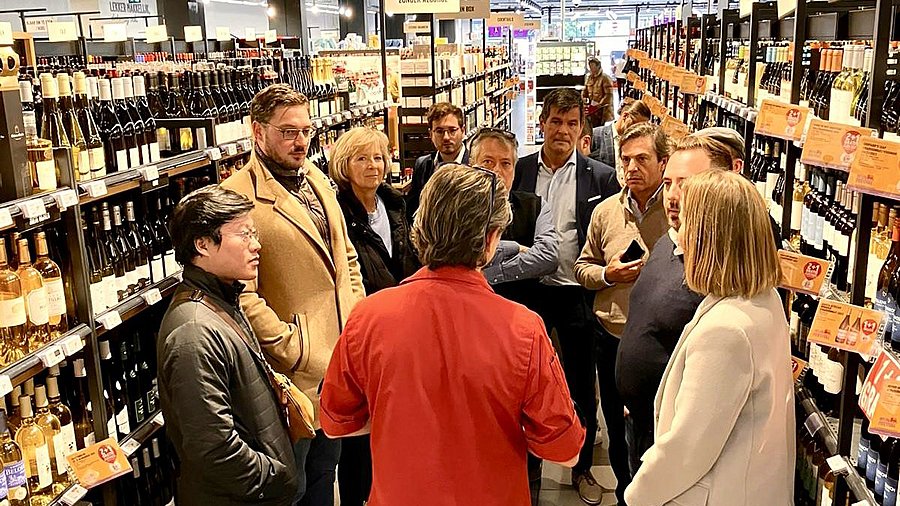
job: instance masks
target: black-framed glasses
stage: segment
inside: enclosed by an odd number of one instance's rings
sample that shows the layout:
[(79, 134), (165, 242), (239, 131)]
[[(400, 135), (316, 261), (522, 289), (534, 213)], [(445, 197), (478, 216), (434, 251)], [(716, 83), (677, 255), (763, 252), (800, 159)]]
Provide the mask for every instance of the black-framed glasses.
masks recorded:
[(284, 128), (268, 123), (264, 123), (281, 132), (283, 140), (288, 140), (292, 141), (297, 139), (302, 134), (305, 139), (310, 139), (316, 135), (318, 131), (315, 127), (307, 127), (302, 129), (290, 128)]
[(490, 170), (476, 166), (472, 166), (473, 169), (486, 174), (491, 178), (491, 190), (488, 211), (484, 234), (485, 240), (487, 240), (490, 225), (494, 208), (494, 203), (496, 195), (496, 190), (498, 177), (496, 173)]
[(511, 141), (515, 144), (516, 148), (518, 148), (518, 141), (516, 135), (512, 132), (508, 130), (492, 127), (481, 127), (477, 132), (473, 139), (473, 143), (482, 137), (488, 135), (497, 135)]

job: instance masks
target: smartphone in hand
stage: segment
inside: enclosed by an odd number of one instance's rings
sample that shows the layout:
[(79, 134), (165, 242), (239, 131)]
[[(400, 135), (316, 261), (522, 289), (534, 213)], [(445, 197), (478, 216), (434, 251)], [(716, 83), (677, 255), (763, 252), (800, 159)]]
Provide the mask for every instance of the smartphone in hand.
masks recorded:
[(631, 243), (628, 248), (623, 254), (621, 258), (621, 263), (626, 263), (633, 262), (642, 258), (645, 252), (645, 251), (641, 246), (639, 242), (635, 238)]

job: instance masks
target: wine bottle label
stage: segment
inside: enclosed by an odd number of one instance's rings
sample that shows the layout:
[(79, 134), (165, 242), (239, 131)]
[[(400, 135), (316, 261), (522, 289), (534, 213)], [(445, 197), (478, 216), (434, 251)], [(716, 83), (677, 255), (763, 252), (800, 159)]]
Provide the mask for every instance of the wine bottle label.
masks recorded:
[(150, 266), (152, 278), (152, 283), (157, 283), (164, 278), (163, 261), (162, 257), (157, 254), (151, 258), (151, 262)]
[(188, 151), (193, 149), (193, 132), (191, 128), (179, 128), (179, 135), (180, 151)]
[(93, 178), (102, 177), (106, 175), (106, 166), (104, 149), (102, 146), (89, 149), (90, 169), (90, 177)]
[(139, 396), (134, 402), (134, 409), (136, 418), (135, 423), (138, 424), (142, 423), (146, 417), (145, 405), (143, 397)]
[(123, 437), (127, 435), (131, 432), (130, 427), (130, 422), (127, 410), (127, 408), (123, 407), (116, 416), (116, 424), (119, 431), (123, 436)]
[(896, 503), (898, 482), (897, 478), (886, 477), (884, 485), (884, 493), (883, 500), (882, 504), (886, 506), (889, 505), (895, 505)]
[(121, 171), (125, 171), (129, 168), (128, 161), (128, 150), (120, 150), (115, 152), (117, 170)]
[(14, 462), (4, 462), (4, 467), (3, 471), (7, 484), (10, 498), (21, 501), (25, 500), (28, 496), (26, 481), (26, 477), (25, 464), (23, 460), (19, 460)]
[(859, 439), (857, 453), (857, 462), (856, 467), (864, 473), (867, 463), (867, 455), (869, 448), (869, 440), (861, 436)]
[(49, 323), (49, 301), (46, 287), (42, 286), (29, 292), (25, 297), (26, 309), (30, 323), (37, 325), (43, 325)]
[(167, 128), (160, 127), (156, 129), (157, 143), (158, 149), (167, 152), (171, 150), (171, 146), (169, 138), (169, 132)]
[(141, 166), (140, 151), (138, 147), (128, 149), (129, 168), (135, 168)]
[(831, 493), (828, 487), (823, 480), (819, 480), (821, 486), (820, 491), (820, 497), (819, 506), (833, 506), (833, 498), (831, 497)]
[(149, 147), (150, 163), (154, 163), (158, 162), (161, 158), (160, 149), (160, 144), (162, 144), (158, 141), (150, 143)]
[(843, 374), (843, 366), (839, 363), (831, 360), (827, 360), (828, 364), (828, 368), (823, 385), (824, 389), (827, 393), (835, 395), (840, 394), (842, 388)]
[(141, 147), (141, 159), (145, 165), (146, 164), (151, 163), (151, 158), (150, 149), (148, 144), (142, 144)]
[(128, 289), (136, 289), (139, 285), (140, 282), (138, 273), (137, 268), (134, 268), (129, 271), (126, 271), (125, 276)]
[(883, 496), (884, 492), (885, 479), (887, 474), (887, 462), (882, 461), (877, 464), (876, 470), (875, 483), (874, 489), (876, 496)]
[(9, 492), (6, 478), (4, 473), (0, 473), (0, 504), (3, 504), (4, 506), (8, 506), (8, 500), (7, 500)]
[(107, 276), (103, 278), (104, 286), (105, 284), (104, 292), (106, 299), (106, 307), (111, 308), (118, 305), (119, 299), (118, 301), (117, 289), (114, 276)]
[(139, 280), (139, 285), (142, 289), (147, 286), (151, 283), (151, 268), (149, 262), (142, 265), (137, 266), (137, 276)]
[(38, 179), (34, 182), (39, 190), (57, 190), (56, 169), (54, 160), (46, 160), (34, 162), (35, 166), (35, 174)]
[(85, 150), (79, 150), (77, 157), (77, 173), (81, 176), (82, 180), (90, 176), (91, 168), (90, 155), (89, 151)]
[(898, 314), (898, 305), (895, 299), (891, 298), (885, 312), (888, 313), (888, 312), (892, 313), (891, 322), (892, 326), (890, 339), (893, 341), (900, 339), (900, 314)]
[(51, 463), (48, 446), (45, 444), (35, 448), (34, 453), (35, 457), (35, 461), (38, 479), (38, 486), (40, 490), (51, 485), (52, 483), (52, 472)]
[(77, 451), (76, 437), (73, 423), (69, 423), (61, 428), (60, 432), (53, 436), (53, 443), (57, 468), (57, 474), (62, 475), (66, 474), (68, 470), (67, 461), (66, 457)]
[(874, 482), (877, 467), (877, 463), (879, 459), (879, 452), (870, 450), (867, 454), (866, 480), (870, 482)]
[(92, 307), (95, 314), (98, 314), (108, 308), (107, 304), (108, 300), (105, 291), (106, 284), (103, 281), (90, 284), (90, 294)]
[(0, 327), (12, 327), (25, 324), (27, 320), (27, 314), (25, 306), (25, 301), (23, 297), (19, 297), (12, 299), (0, 300)]
[(24, 131), (26, 135), (26, 138), (37, 137), (36, 116), (35, 111), (23, 111), (23, 121)]
[(49, 315), (54, 316), (66, 314), (67, 310), (66, 305), (64, 286), (63, 282), (61, 278), (48, 281), (45, 281), (45, 287), (47, 288), (49, 303), (48, 307)]
[(168, 250), (165, 254), (164, 259), (165, 267), (165, 275), (170, 276), (174, 274), (180, 270), (180, 267), (175, 259), (174, 250)]
[(147, 412), (151, 413), (156, 412), (157, 408), (156, 397), (155, 399), (153, 388), (146, 393), (146, 398)]
[[(120, 440), (115, 416), (110, 416), (107, 423), (107, 429), (108, 437), (110, 437), (117, 441)], [(121, 435), (123, 437), (128, 434), (126, 433)]]
[[(91, 432), (83, 439), (84, 448), (86, 448), (94, 444), (95, 444), (95, 436), (93, 432)], [(115, 439), (117, 439), (114, 433), (115, 432), (110, 432), (108, 437), (112, 437)]]

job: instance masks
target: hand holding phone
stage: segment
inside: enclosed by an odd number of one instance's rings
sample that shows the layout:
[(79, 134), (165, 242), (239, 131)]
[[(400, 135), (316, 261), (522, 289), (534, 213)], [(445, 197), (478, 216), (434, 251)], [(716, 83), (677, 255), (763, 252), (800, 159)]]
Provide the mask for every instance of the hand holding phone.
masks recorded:
[[(642, 257), (645, 251), (635, 239), (629, 247), (629, 248), (613, 257), (606, 267), (605, 274), (605, 278), (607, 282), (616, 284), (631, 283), (635, 281), (639, 275), (643, 265)], [(633, 257), (633, 261), (628, 259)]]
[(634, 239), (622, 255), (620, 260), (624, 263), (627, 263), (636, 261), (642, 259), (645, 252), (638, 241)]

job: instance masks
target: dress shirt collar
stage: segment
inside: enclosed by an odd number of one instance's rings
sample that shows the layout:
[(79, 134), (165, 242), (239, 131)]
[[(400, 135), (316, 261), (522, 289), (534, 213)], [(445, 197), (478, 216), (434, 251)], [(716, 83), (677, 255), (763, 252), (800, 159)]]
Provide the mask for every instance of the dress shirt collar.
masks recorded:
[[(459, 164), (463, 164), (464, 157), (466, 152), (466, 148), (464, 144), (458, 154), (456, 158), (452, 163)], [(443, 162), (441, 157), (441, 153), (439, 151), (435, 154), (434, 163), (434, 167), (437, 168), (443, 164), (450, 163), (452, 162)]]
[(663, 187), (662, 183), (651, 197), (647, 201), (644, 212), (640, 210), (638, 203), (634, 197), (630, 188), (626, 187), (625, 189), (627, 202), (628, 202), (628, 208), (631, 213), (637, 217), (643, 217), (647, 212), (658, 200)]
[(669, 238), (671, 239), (674, 244), (674, 249), (673, 254), (676, 256), (683, 256), (684, 252), (679, 244), (677, 235), (677, 231), (673, 228), (670, 227), (668, 231)]
[[(539, 168), (550, 173), (551, 175), (555, 173), (545, 161), (543, 149), (540, 150), (538, 160), (539, 164)], [(570, 156), (566, 162), (559, 170), (565, 169), (570, 166), (573, 167), (577, 166), (577, 150), (573, 149)]]

